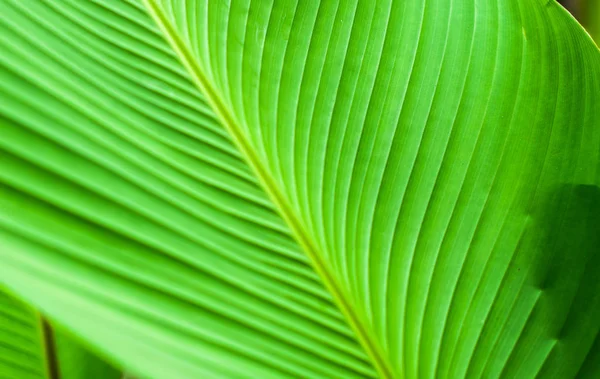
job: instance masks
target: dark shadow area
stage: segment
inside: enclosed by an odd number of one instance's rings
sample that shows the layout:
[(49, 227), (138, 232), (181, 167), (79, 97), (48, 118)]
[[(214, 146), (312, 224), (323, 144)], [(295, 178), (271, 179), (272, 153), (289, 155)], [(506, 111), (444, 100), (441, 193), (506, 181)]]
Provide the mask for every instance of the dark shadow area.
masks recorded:
[(538, 284), (543, 293), (535, 313), (536, 318), (546, 324), (545, 336), (557, 341), (540, 372), (539, 377), (555, 377), (561, 369), (566, 369), (559, 377), (600, 378), (600, 347), (597, 336), (600, 332), (600, 187), (589, 185), (563, 186), (552, 198), (553, 204), (549, 204), (544, 213), (544, 220), (546, 236), (542, 244), (537, 262)]
[(558, 2), (564, 6), (588, 31), (597, 44), (600, 42), (600, 0), (558, 0)]

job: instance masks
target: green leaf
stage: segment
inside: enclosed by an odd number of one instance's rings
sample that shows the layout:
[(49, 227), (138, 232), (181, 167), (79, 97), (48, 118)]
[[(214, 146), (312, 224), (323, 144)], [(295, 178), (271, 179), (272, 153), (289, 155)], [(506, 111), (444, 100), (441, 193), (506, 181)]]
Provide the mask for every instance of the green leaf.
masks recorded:
[(21, 377), (32, 377), (43, 378), (48, 377), (49, 368), (46, 359), (44, 337), (42, 329), (41, 319), (31, 308), (0, 291), (0, 373), (2, 377), (16, 378)]
[(87, 379), (91, 378), (114, 379), (118, 379), (123, 378), (123, 374), (112, 366), (100, 359), (92, 352), (86, 348), (84, 348), (75, 335), (69, 331), (57, 326), (54, 330), (57, 355), (59, 362), (58, 364), (59, 368), (60, 379)]
[(0, 1), (0, 135), (0, 281), (111, 359), (141, 376), (158, 378), (235, 377), (534, 378), (595, 378), (600, 371), (599, 205), (600, 201), (600, 53), (590, 38), (563, 8), (549, 0), (293, 1), (122, 0)]
[(61, 329), (56, 330), (39, 313), (4, 290), (0, 289), (0, 377), (5, 378), (75, 379), (98, 378), (110, 379), (120, 377), (120, 373), (99, 359), (82, 346)]

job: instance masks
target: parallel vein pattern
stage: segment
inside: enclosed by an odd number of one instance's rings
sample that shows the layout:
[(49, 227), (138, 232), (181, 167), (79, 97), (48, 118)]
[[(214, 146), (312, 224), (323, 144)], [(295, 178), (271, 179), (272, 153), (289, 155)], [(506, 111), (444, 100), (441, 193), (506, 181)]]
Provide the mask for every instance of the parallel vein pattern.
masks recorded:
[[(252, 175), (161, 36), (151, 18), (139, 8), (122, 2), (40, 1), (26, 6), (18, 1), (2, 2), (2, 34), (10, 37), (2, 41), (2, 91), (9, 98), (2, 105), (2, 173), (2, 280), (31, 300), (45, 293), (39, 306), (99, 345), (108, 354), (121, 358), (131, 370), (157, 377), (174, 377), (271, 376), (371, 376), (373, 372), (352, 333), (302, 253)], [(143, 358), (134, 363), (125, 358), (133, 354)]]
[(44, 336), (41, 328), (40, 317), (34, 310), (0, 290), (0, 378), (48, 378), (48, 366), (46, 360), (43, 340)]
[(30, 306), (15, 298), (13, 293), (7, 292), (5, 288), (1, 286), (0, 291), (0, 378), (7, 379), (17, 378), (34, 379), (87, 379), (91, 377), (107, 379), (114, 379), (121, 378), (123, 374), (97, 356), (72, 335), (43, 316)]
[[(313, 236), (329, 266), (352, 297), (351, 301), (385, 350), (394, 372), (401, 377), (534, 377), (555, 352), (556, 340), (547, 336), (548, 323), (535, 317), (535, 309), (543, 309), (535, 266), (548, 266), (542, 256), (573, 254), (544, 240), (558, 228), (544, 223), (577, 211), (598, 185), (599, 118), (597, 51), (586, 37), (564, 32), (573, 26), (573, 20), (554, 2), (481, 1), (365, 2), (356, 1), (322, 2), (244, 1), (216, 2), (163, 0), (161, 10), (179, 30), (222, 98), (235, 112), (250, 139)], [(561, 273), (574, 283), (581, 280), (577, 271), (596, 256), (595, 240), (587, 238), (579, 248), (580, 259)], [(574, 376), (582, 362), (565, 358), (557, 366)], [(580, 342), (588, 348), (596, 337), (599, 324), (592, 321), (590, 337)], [(574, 293), (556, 291), (552, 301), (573, 301)], [(582, 213), (581, 229), (592, 230), (594, 221)], [(582, 197), (577, 193), (588, 185), (591, 192)], [(566, 283), (555, 282), (553, 286), (565, 290)], [(576, 101), (581, 90), (590, 95)], [(588, 305), (597, 312), (598, 304)]]
[(277, 184), (257, 154), (255, 147), (241, 129), (239, 122), (220, 98), (220, 94), (215, 92), (204, 71), (196, 62), (189, 49), (180, 38), (173, 26), (165, 16), (164, 10), (153, 0), (146, 0), (145, 4), (192, 75), (193, 79), (213, 106), (222, 121), (223, 125), (231, 134), (235, 142), (256, 174), (282, 216), (289, 226), (296, 239), (310, 260), (313, 267), (317, 272), (327, 288), (333, 296), (334, 300), (353, 328), (379, 374), (384, 377), (390, 377), (392, 374), (385, 358), (382, 357), (382, 352), (361, 318), (355, 312), (356, 307), (350, 303), (344, 290), (340, 288), (339, 284), (327, 265), (323, 260), (322, 253), (295, 212), (290, 207), (288, 199), (284, 197)]
[(0, 187), (0, 245), (3, 268), (1, 281), (141, 376), (173, 378), (202, 377), (273, 377), (524, 378), (593, 378), (600, 374), (600, 253), (600, 53), (571, 17), (552, 0), (303, 1), (297, 0), (42, 0), (25, 4), (17, 0), (1, 1), (0, 88), (5, 99), (0, 105)]

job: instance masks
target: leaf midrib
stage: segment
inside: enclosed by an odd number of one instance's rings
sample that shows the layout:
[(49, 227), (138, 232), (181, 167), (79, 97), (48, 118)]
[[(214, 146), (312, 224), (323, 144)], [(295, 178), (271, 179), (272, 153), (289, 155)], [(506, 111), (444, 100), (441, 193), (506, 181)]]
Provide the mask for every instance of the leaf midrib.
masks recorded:
[(146, 9), (154, 20), (190, 75), (193, 82), (205, 96), (207, 101), (231, 137), (258, 179), (261, 185), (290, 229), (293, 236), (309, 259), (313, 268), (321, 278), (326, 288), (331, 294), (336, 304), (357, 336), (358, 341), (364, 349), (381, 378), (390, 379), (394, 377), (390, 366), (372, 333), (356, 311), (346, 293), (340, 285), (319, 252), (320, 250), (305, 226), (281, 191), (273, 178), (260, 159), (255, 148), (246, 136), (235, 117), (232, 111), (228, 108), (218, 92), (210, 82), (203, 70), (181, 38), (161, 8), (155, 0), (143, 0)]

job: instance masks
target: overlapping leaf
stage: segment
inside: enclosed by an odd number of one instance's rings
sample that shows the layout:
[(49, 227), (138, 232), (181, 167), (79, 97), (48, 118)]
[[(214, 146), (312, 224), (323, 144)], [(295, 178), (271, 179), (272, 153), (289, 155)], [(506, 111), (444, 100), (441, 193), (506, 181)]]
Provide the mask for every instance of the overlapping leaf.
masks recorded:
[(0, 378), (79, 379), (86, 379), (92, 377), (108, 379), (116, 379), (121, 377), (120, 373), (90, 352), (60, 328), (56, 329), (36, 311), (29, 306), (16, 299), (10, 294), (0, 288)]

